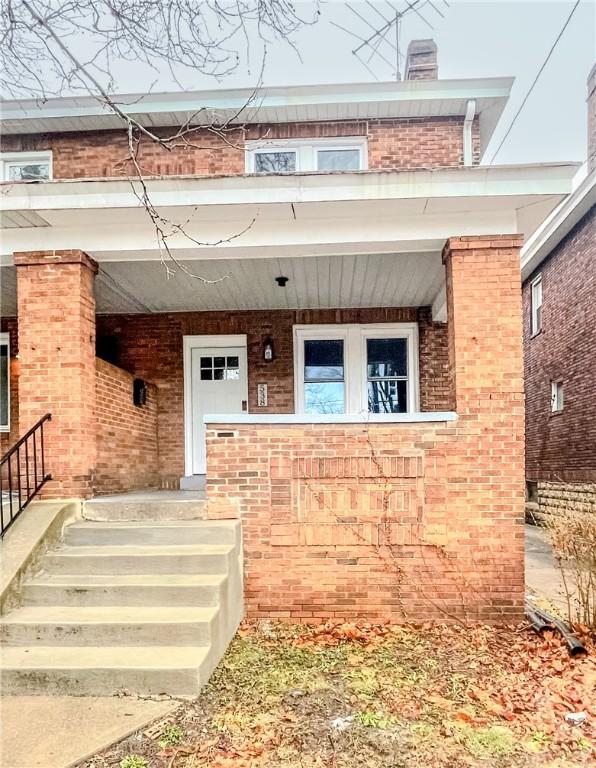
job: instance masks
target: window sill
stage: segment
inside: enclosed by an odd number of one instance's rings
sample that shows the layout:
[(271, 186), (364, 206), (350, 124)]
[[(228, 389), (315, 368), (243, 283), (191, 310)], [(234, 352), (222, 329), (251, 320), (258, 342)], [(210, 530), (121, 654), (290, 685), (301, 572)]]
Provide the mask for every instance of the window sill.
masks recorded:
[(541, 329), (531, 334), (530, 339), (531, 340), (535, 338), (536, 337), (541, 335), (543, 331), (542, 327)]
[(321, 415), (297, 414), (260, 414), (250, 413), (228, 414), (205, 414), (203, 420), (205, 424), (299, 424), (321, 424), (416, 423), (453, 422), (457, 420), (457, 412), (414, 412), (412, 413), (380, 414), (343, 414)]

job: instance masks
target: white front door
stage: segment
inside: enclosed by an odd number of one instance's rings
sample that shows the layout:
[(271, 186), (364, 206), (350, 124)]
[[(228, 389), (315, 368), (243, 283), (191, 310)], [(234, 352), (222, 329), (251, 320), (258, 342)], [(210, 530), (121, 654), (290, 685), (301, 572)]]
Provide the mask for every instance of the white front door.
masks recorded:
[(189, 351), (190, 360), (185, 370), (190, 377), (190, 398), (189, 409), (191, 422), (190, 427), (190, 447), (187, 443), (187, 473), (190, 460), (192, 474), (206, 474), (205, 427), (203, 419), (205, 414), (238, 414), (247, 410), (248, 387), (247, 380), (247, 361), (246, 346), (192, 346)]

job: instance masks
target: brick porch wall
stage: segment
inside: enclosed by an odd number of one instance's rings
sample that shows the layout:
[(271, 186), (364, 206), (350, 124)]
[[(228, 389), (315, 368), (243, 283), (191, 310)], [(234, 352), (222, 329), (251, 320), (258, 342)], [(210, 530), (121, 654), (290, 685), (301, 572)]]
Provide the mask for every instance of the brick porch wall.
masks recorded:
[(141, 407), (133, 404), (133, 376), (126, 372), (100, 359), (96, 359), (96, 411), (97, 459), (94, 486), (95, 493), (105, 493), (159, 487), (157, 431), (157, 408), (156, 387), (151, 384), (147, 384), (147, 403)]
[[(421, 406), (422, 410), (449, 410), (452, 405), (448, 368), (446, 324), (432, 322), (430, 308), (387, 308), (383, 309), (342, 309), (335, 310), (204, 312), (97, 317), (97, 336), (114, 336), (118, 341), (120, 367), (155, 384), (157, 388), (158, 411), (159, 471), (163, 485), (175, 486), (184, 472), (184, 420), (183, 335), (247, 334), (249, 407), (252, 413), (290, 413), (294, 411), (293, 345), (293, 324), (412, 322), (418, 320), (420, 343), (419, 372), (420, 376)], [(274, 341), (277, 358), (269, 364), (262, 360), (262, 343), (270, 335)], [(259, 408), (257, 404), (257, 383), (268, 383), (268, 406)]]
[[(368, 136), (369, 151), (368, 164), (370, 169), (394, 169), (455, 167), (463, 165), (463, 117), (430, 117), (422, 118), (287, 124), (255, 125), (230, 133), (227, 143), (205, 131), (199, 131), (193, 140), (195, 147), (178, 147), (169, 151), (147, 140), (141, 143), (139, 159), (146, 175), (237, 175), (245, 173), (244, 141), (265, 138), (269, 140)], [(12, 136), (2, 137), (2, 151), (27, 151), (52, 150), (54, 179), (111, 177), (123, 175), (122, 161), (127, 155), (127, 140), (125, 131), (104, 131)], [(474, 121), (474, 162), (479, 162), (479, 118)], [(157, 129), (164, 136), (172, 135), (176, 129)]]
[(523, 458), (523, 397), (519, 260), (519, 238), (479, 238), (450, 239), (444, 254), (448, 275), (449, 363), (458, 416), (457, 423), (373, 425), (207, 425), (207, 488), (210, 517), (241, 516), (243, 523), (246, 564), (246, 598), (248, 615), (283, 617), (304, 620), (353, 617), (431, 619), (475, 618), (490, 622), (521, 618), (524, 598), (523, 531), (524, 485)]

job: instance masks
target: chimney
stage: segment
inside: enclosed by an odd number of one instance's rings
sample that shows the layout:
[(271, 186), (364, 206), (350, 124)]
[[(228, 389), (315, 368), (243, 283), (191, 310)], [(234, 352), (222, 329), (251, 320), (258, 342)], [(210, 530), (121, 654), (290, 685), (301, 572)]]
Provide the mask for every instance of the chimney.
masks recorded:
[(437, 46), (433, 39), (425, 39), (423, 40), (412, 40), (409, 45), (407, 51), (404, 80), (434, 80), (438, 79)]
[(588, 173), (596, 168), (596, 65), (595, 63), (588, 77), (587, 86), (588, 84), (588, 95), (587, 99), (588, 109)]

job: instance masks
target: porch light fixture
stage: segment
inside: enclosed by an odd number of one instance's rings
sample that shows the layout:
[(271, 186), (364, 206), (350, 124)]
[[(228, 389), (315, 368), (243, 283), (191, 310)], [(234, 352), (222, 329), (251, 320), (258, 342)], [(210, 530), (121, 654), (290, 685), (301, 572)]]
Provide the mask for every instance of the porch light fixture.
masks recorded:
[(289, 278), (285, 276), (279, 276), (275, 278), (275, 280), (278, 286), (282, 288), (285, 287), (288, 282)]
[(275, 351), (272, 337), (266, 337), (263, 343), (263, 360), (266, 362), (272, 362), (275, 358)]

